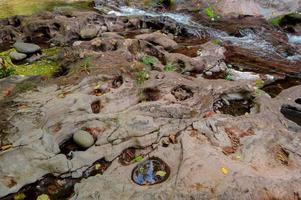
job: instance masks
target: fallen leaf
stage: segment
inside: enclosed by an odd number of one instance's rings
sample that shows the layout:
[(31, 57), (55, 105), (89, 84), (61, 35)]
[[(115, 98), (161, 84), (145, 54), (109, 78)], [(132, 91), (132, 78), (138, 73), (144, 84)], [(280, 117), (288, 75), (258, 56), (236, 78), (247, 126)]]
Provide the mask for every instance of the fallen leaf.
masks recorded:
[(143, 160), (143, 156), (137, 156), (132, 160), (135, 162), (139, 162)]
[(10, 149), (13, 145), (12, 144), (8, 144), (8, 145), (1, 146), (0, 149), (2, 151), (4, 151)]
[(100, 165), (99, 163), (95, 165), (95, 169), (97, 170), (101, 169), (101, 163)]
[(14, 196), (14, 200), (24, 200), (26, 197), (24, 193), (19, 193)]
[(176, 144), (177, 143), (177, 139), (175, 134), (173, 134), (169, 136), (170, 141), (172, 144)]
[(165, 177), (166, 176), (166, 172), (164, 171), (157, 171), (156, 174), (156, 176)]
[(49, 196), (46, 194), (41, 194), (43, 195), (39, 195), (37, 198), (37, 200), (50, 200)]
[(228, 169), (227, 170), (224, 166), (223, 168), (222, 166), (221, 171), (224, 175), (228, 175), (229, 172)]

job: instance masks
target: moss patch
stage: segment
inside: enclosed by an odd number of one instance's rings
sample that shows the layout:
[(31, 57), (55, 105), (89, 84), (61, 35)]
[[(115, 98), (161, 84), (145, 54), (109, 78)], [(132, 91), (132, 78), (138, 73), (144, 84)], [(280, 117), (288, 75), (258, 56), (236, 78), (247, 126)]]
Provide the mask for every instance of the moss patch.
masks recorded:
[(91, 5), (92, 0), (88, 0), (76, 1), (73, 2), (64, 0), (25, 0), (27, 1), (21, 0), (2, 0), (0, 3), (1, 12), (0, 13), (0, 18), (5, 18), (17, 15), (32, 15), (46, 10), (50, 11), (61, 7), (66, 7), (74, 9), (91, 9), (90, 3)]
[[(52, 60), (45, 58), (31, 64), (25, 64), (17, 65), (13, 64), (9, 56), (10, 53), (16, 51), (13, 49), (0, 53), (0, 57), (4, 62), (5, 67), (8, 69), (12, 69), (14, 72), (10, 74), (30, 76), (35, 75), (47, 76), (51, 76), (58, 68), (58, 63)], [(47, 57), (51, 57), (57, 55), (60, 50), (61, 49), (54, 47), (56, 48), (52, 48), (44, 50), (43, 49), (43, 54)]]

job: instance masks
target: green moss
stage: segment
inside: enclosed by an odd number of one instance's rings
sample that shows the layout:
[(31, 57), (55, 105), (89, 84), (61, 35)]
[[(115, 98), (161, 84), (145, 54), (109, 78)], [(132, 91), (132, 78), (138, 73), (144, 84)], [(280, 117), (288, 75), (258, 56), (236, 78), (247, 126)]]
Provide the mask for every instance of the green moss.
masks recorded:
[[(46, 58), (38, 61), (31, 64), (25, 64), (17, 65), (13, 64), (9, 56), (10, 53), (16, 51), (13, 49), (0, 53), (0, 57), (4, 62), (5, 68), (13, 72), (8, 75), (12, 75), (13, 74), (18, 75), (22, 75), (29, 76), (36, 75), (49, 76), (53, 74), (57, 69), (58, 67), (58, 63), (54, 61), (50, 60)], [(43, 54), (47, 57), (49, 57), (57, 55), (60, 49), (55, 47), (56, 48), (52, 48), (45, 50), (43, 50)]]
[(280, 26), (283, 18), (284, 17), (281, 16), (274, 18), (270, 20), (270, 23), (275, 26)]
[(26, 2), (23, 0), (2, 0), (0, 3), (1, 10), (0, 14), (0, 18), (5, 18), (17, 15), (32, 15), (46, 10), (51, 11), (51, 10), (59, 8), (66, 7), (74, 9), (91, 9), (90, 5), (92, 1), (90, 0), (76, 1), (72, 2), (64, 0), (26, 0)]
[(14, 91), (16, 94), (22, 93), (36, 89), (37, 87), (36, 83), (35, 83), (32, 81), (25, 81), (19, 84), (17, 84), (16, 89), (15, 87)]
[(208, 17), (212, 20), (214, 20), (218, 18), (218, 16), (214, 11), (212, 7), (208, 7), (204, 9), (204, 12), (207, 16)]

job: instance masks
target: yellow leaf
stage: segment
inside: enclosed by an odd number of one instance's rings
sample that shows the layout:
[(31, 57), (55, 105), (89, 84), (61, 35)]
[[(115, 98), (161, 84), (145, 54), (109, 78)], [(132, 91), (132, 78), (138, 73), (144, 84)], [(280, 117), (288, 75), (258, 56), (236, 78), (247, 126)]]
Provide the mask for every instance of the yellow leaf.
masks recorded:
[(49, 196), (46, 194), (41, 194), (43, 195), (39, 195), (37, 198), (37, 200), (50, 200)]
[(166, 176), (166, 172), (164, 171), (157, 171), (156, 174), (157, 176), (164, 177)]
[(97, 170), (101, 169), (101, 163), (100, 165), (99, 163), (95, 165), (95, 169)]
[(227, 175), (229, 173), (228, 168), (227, 170), (224, 166), (223, 168), (222, 166), (221, 171), (224, 175)]
[(26, 197), (24, 193), (19, 193), (14, 196), (14, 200), (24, 200)]

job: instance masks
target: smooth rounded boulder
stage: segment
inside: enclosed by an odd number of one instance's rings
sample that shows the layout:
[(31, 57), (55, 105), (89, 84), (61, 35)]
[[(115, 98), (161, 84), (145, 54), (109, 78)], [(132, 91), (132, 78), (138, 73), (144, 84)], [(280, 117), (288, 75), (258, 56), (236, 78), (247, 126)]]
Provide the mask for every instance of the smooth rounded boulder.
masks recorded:
[(73, 139), (75, 143), (81, 147), (85, 148), (89, 148), (90, 147), (94, 144), (94, 140), (93, 136), (89, 133), (85, 131), (80, 130), (80, 131), (75, 132), (73, 135)]
[(26, 54), (22, 53), (15, 52), (11, 52), (9, 55), (12, 60), (15, 61), (19, 61), (23, 60), (28, 56)]
[(41, 50), (40, 46), (39, 46), (35, 44), (20, 42), (16, 42), (13, 46), (17, 51), (17, 52), (21, 53), (30, 54), (35, 53)]

